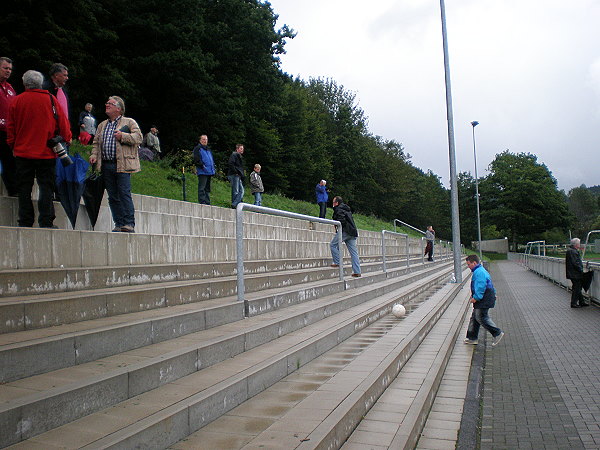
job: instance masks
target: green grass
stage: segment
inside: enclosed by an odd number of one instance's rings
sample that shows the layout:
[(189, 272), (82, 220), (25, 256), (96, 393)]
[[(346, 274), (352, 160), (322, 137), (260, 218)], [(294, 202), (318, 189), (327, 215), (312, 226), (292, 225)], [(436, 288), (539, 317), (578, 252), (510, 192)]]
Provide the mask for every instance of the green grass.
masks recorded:
[[(170, 199), (183, 200), (183, 188), (182, 171), (171, 168), (163, 161), (153, 162), (141, 161), (142, 171), (132, 175), (131, 180), (133, 193)], [(318, 204), (296, 200), (277, 195), (267, 193), (263, 195), (262, 205), (271, 208), (293, 212), (318, 217), (319, 209)], [(231, 190), (229, 182), (214, 176), (211, 181), (211, 205), (229, 208), (231, 203)], [(393, 232), (394, 228), (392, 221), (385, 221), (375, 217), (358, 214), (354, 214), (355, 223), (359, 229), (379, 232), (385, 229)], [(197, 202), (197, 176), (186, 169), (185, 177), (186, 191), (186, 201)], [(87, 160), (92, 146), (82, 146), (78, 141), (74, 141), (70, 149), (70, 153), (80, 153), (83, 158)], [(248, 186), (249, 181), (245, 180), (245, 189), (244, 202), (253, 204), (254, 199)], [(396, 231), (415, 237), (423, 236), (416, 231), (403, 227), (398, 227)], [(331, 219), (333, 211), (330, 206), (327, 210), (327, 218)]]

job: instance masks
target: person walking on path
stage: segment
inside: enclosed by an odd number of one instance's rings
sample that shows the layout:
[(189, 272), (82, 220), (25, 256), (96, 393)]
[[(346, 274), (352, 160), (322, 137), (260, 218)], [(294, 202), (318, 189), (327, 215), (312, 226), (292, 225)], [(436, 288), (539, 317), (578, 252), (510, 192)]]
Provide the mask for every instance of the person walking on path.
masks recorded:
[(579, 253), (580, 243), (580, 238), (573, 238), (570, 245), (567, 250), (565, 260), (566, 274), (566, 278), (571, 280), (572, 284), (571, 308), (589, 307), (589, 303), (585, 302), (581, 290), (584, 276), (582, 259)]
[(207, 135), (200, 135), (200, 143), (193, 149), (193, 157), (198, 179), (198, 203), (203, 204), (210, 205), (211, 179), (215, 174), (216, 171), (212, 152), (208, 146), (208, 139)]
[(426, 231), (425, 236), (427, 242), (424, 255), (428, 255), (428, 261), (433, 261), (433, 251), (435, 236), (435, 232), (432, 227), (432, 225), (428, 226)]
[(261, 164), (255, 164), (254, 169), (250, 175), (250, 182), (252, 194), (254, 195), (255, 199), (254, 205), (261, 206), (262, 202), (262, 193), (264, 192), (264, 188), (262, 180), (260, 174), (261, 168)]
[[(357, 247), (358, 230), (354, 222), (351, 210), (349, 206), (343, 203), (342, 197), (336, 196), (333, 200), (333, 220), (340, 221), (342, 228), (342, 239), (346, 246), (351, 257), (352, 271), (352, 277), (361, 277), (361, 273), (360, 262)], [(339, 267), (340, 259), (340, 252), (338, 238), (336, 233), (331, 241), (330, 246), (333, 262), (332, 267)]]
[(236, 149), (230, 156), (228, 163), (228, 178), (231, 184), (232, 194), (232, 203), (231, 201), (232, 208), (236, 208), (238, 204), (242, 201), (244, 194), (244, 189), (243, 185), (244, 173), (242, 155), (244, 152), (244, 146), (241, 144), (236, 144)]
[(320, 206), (319, 218), (326, 218), (326, 210), (328, 198), (328, 195), (326, 187), (326, 180), (321, 180), (316, 186), (315, 191), (317, 204)]
[(493, 335), (492, 348), (498, 344), (505, 334), (501, 329), (497, 327), (489, 316), (489, 309), (494, 308), (496, 299), (496, 292), (489, 274), (485, 268), (481, 265), (477, 255), (469, 255), (466, 259), (467, 265), (472, 272), (471, 287), (471, 296), (470, 301), (473, 305), (473, 310), (468, 327), (465, 342), (467, 344), (476, 345), (478, 342), (478, 337), (480, 326), (482, 326)]

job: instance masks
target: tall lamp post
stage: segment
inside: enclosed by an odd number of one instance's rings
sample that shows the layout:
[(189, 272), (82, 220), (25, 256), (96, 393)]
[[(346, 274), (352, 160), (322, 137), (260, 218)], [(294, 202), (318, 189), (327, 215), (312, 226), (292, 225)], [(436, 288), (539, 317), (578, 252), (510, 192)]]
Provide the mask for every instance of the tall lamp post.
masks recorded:
[(462, 270), (459, 214), (455, 151), (454, 132), (451, 87), (449, 62), (446, 23), (445, 5), (444, 0), (440, 0), (440, 5), (442, 28), (442, 32), (446, 94), (447, 123), (448, 131), (449, 156), (450, 170), (451, 204), (453, 247), (454, 271), (456, 282), (461, 284), (462, 280)]
[(477, 224), (478, 232), (478, 245), (480, 261), (482, 261), (482, 250), (481, 245), (482, 241), (481, 236), (480, 211), (479, 200), (478, 183), (477, 164), (476, 155), (475, 132), (475, 127), (480, 123), (477, 121), (473, 121), (471, 122), (473, 133), (473, 149), (474, 157), (475, 177), (476, 199)]

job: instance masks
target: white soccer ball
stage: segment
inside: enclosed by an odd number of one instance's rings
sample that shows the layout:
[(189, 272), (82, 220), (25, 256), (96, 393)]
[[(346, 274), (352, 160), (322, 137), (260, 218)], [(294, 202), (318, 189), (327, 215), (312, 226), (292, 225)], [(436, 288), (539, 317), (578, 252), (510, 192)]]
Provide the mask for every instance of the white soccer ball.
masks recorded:
[(392, 313), (395, 317), (400, 318), (404, 317), (406, 311), (405, 307), (401, 304), (395, 304), (392, 309)]

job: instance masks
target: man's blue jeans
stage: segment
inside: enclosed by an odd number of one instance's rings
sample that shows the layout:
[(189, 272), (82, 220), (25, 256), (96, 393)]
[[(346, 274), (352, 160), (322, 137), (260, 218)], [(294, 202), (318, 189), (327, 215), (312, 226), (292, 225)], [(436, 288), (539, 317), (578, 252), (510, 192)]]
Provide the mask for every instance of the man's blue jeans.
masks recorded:
[(255, 200), (254, 205), (261, 206), (262, 200), (262, 193), (258, 192), (253, 193)]
[(472, 313), (467, 331), (466, 337), (471, 340), (477, 340), (479, 332), (480, 326), (482, 326), (491, 333), (493, 337), (497, 336), (502, 332), (495, 324), (489, 316), (489, 308), (474, 308)]
[(118, 173), (116, 170), (116, 162), (102, 161), (102, 175), (108, 195), (108, 201), (115, 227), (121, 227), (126, 225), (135, 227), (134, 207), (131, 194), (130, 173)]
[(238, 204), (242, 201), (244, 193), (244, 189), (241, 177), (237, 175), (228, 175), (228, 178), (231, 184), (232, 194), (232, 208), (236, 208)]
[[(357, 238), (343, 233), (342, 235), (342, 239), (346, 246), (351, 257), (352, 271), (356, 274), (361, 274), (360, 262), (357, 247)], [(331, 253), (332, 255), (333, 263), (339, 265), (340, 261), (340, 251), (338, 242), (338, 238), (337, 234), (335, 234), (330, 244)]]

